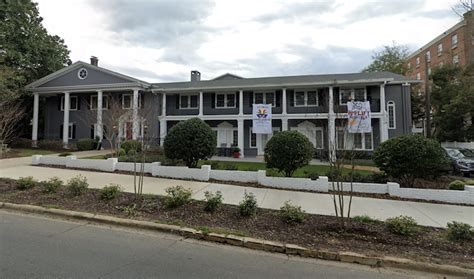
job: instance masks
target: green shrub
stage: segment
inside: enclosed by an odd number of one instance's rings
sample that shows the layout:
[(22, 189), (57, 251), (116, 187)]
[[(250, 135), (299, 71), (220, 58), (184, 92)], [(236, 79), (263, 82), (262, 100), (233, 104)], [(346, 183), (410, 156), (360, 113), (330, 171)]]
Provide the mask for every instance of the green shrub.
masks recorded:
[(216, 136), (208, 124), (198, 118), (194, 118), (180, 122), (171, 128), (164, 141), (164, 150), (167, 158), (181, 160), (185, 162), (186, 166), (192, 168), (196, 167), (199, 160), (204, 160), (213, 155), (217, 144)]
[(62, 141), (60, 140), (39, 140), (37, 144), (40, 149), (53, 150), (62, 150), (64, 145)]
[(257, 210), (257, 201), (253, 193), (248, 193), (245, 191), (243, 200), (239, 203), (239, 211), (242, 216), (252, 216), (256, 214)]
[(377, 167), (391, 177), (397, 178), (403, 187), (412, 187), (416, 178), (424, 178), (437, 175), (446, 167), (446, 161), (444, 153), (439, 143), (435, 140), (426, 138), (420, 135), (405, 135), (390, 139), (380, 144), (378, 148), (374, 151), (373, 160)]
[(308, 178), (312, 179), (310, 180), (315, 180), (319, 179), (319, 173), (316, 171), (309, 171), (311, 172), (306, 171), (305, 173), (305, 177)]
[(126, 149), (120, 148), (118, 152), (118, 156), (121, 157), (122, 156), (126, 156), (127, 154), (125, 150)]
[(167, 196), (165, 200), (165, 206), (168, 208), (173, 208), (181, 206), (189, 202), (191, 198), (192, 193), (190, 189), (186, 189), (182, 186), (175, 186), (173, 187), (169, 187), (165, 189)]
[(37, 183), (37, 181), (31, 176), (27, 176), (29, 177), (21, 177), (17, 180), (17, 184), (16, 188), (20, 190), (27, 190), (33, 188)]
[(352, 218), (353, 220), (365, 223), (375, 223), (380, 222), (379, 220), (375, 219), (372, 218), (367, 215), (362, 215), (360, 216), (356, 216)]
[(220, 163), (217, 161), (210, 161), (210, 163), (209, 163), (211, 167), (211, 169), (217, 170), (220, 169)]
[(388, 228), (391, 232), (399, 235), (408, 236), (413, 234), (417, 232), (418, 230), (418, 226), (414, 218), (407, 216), (400, 215), (400, 216), (392, 218), (387, 219), (386, 221)]
[(378, 183), (385, 184), (389, 181), (388, 176), (385, 172), (375, 172), (371, 175), (373, 183)]
[(452, 241), (464, 241), (473, 239), (473, 235), (474, 233), (471, 226), (468, 224), (454, 221), (452, 222), (447, 224), (447, 238)]
[(465, 181), (465, 184), (468, 185), (474, 185), (474, 179), (469, 180)]
[(452, 190), (464, 190), (464, 186), (465, 186), (464, 182), (459, 180), (456, 180), (449, 183), (449, 189)]
[(81, 175), (77, 175), (79, 176), (74, 177), (69, 180), (68, 179), (67, 187), (67, 191), (73, 196), (77, 196), (81, 195), (86, 192), (89, 186), (88, 181), (87, 183), (87, 178)]
[(58, 155), (60, 157), (64, 157), (72, 155), (72, 153), (68, 152), (63, 152)]
[(76, 144), (76, 146), (79, 151), (92, 150), (94, 149), (95, 142), (93, 139), (83, 138), (84, 139), (79, 139)]
[(291, 177), (296, 170), (301, 167), (307, 165), (313, 156), (314, 150), (313, 146), (306, 136), (296, 131), (284, 131), (276, 134), (268, 141), (265, 147), (265, 154), (264, 156), (267, 168), (274, 168), (283, 173), (288, 177)]
[(141, 152), (142, 148), (142, 145), (140, 141), (134, 140), (127, 140), (120, 144), (120, 149), (123, 149), (127, 155), (132, 155), (136, 153)]
[(342, 174), (342, 170), (338, 168), (332, 167), (326, 172), (325, 176), (327, 176), (329, 181), (334, 181), (339, 180), (341, 179), (343, 175)]
[(120, 194), (122, 190), (122, 188), (120, 185), (111, 183), (107, 186), (103, 187), (100, 191), (100, 199), (103, 200), (112, 200), (118, 197)]
[(206, 199), (205, 207), (205, 211), (212, 212), (216, 211), (218, 207), (222, 204), (223, 200), (222, 193), (219, 191), (215, 192), (214, 194), (208, 191), (206, 191), (205, 194), (205, 201)]
[(44, 193), (56, 193), (63, 183), (64, 182), (57, 177), (53, 177), (48, 180), (41, 183), (41, 186)]
[(280, 209), (279, 215), (285, 222), (290, 223), (302, 223), (304, 220), (306, 216), (304, 211), (302, 210), (300, 206), (296, 206), (291, 204), (290, 201), (286, 201), (282, 207)]
[(23, 138), (16, 138), (15, 140), (10, 143), (9, 143), (8, 147), (17, 148), (30, 148), (33, 146), (33, 142), (31, 139)]

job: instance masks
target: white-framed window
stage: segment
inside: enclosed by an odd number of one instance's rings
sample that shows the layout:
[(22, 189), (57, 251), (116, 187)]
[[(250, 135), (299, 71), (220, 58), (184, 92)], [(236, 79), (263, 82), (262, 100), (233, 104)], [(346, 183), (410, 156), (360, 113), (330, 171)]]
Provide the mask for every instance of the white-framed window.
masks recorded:
[(420, 65), (420, 57), (416, 57), (416, 67), (419, 67)]
[(78, 70), (77, 75), (79, 79), (83, 80), (87, 78), (88, 74), (88, 73), (87, 69), (83, 68), (82, 68)]
[(440, 63), (439, 61), (439, 65), (441, 68), (444, 64), (445, 63), (441, 61)]
[(459, 56), (458, 55), (454, 55), (453, 58), (453, 64), (455, 65), (459, 64)]
[(373, 150), (373, 132), (367, 133), (348, 133), (347, 130), (342, 127), (336, 127), (336, 148), (340, 150), (345, 150), (343, 149), (351, 150), (352, 148), (355, 150)]
[[(133, 107), (133, 94), (123, 94), (122, 97), (122, 109), (132, 109)], [(142, 95), (138, 94), (138, 102), (137, 107), (140, 108), (141, 106), (141, 96)]]
[(216, 127), (211, 128), (215, 133), (217, 141), (217, 147), (226, 147), (237, 146), (238, 144), (238, 131), (237, 127), (233, 127), (230, 123), (226, 122), (222, 122)]
[(234, 93), (216, 93), (215, 98), (215, 107), (218, 108), (235, 108), (236, 106), (236, 94)]
[(439, 43), (437, 47), (437, 55), (440, 56), (442, 55), (443, 49), (443, 44), (441, 43)]
[(348, 101), (352, 100), (359, 101), (364, 101), (367, 99), (367, 95), (366, 88), (341, 88), (339, 91), (339, 104), (342, 105), (346, 105)]
[(407, 65), (407, 68), (410, 69), (411, 69), (411, 63), (410, 61)]
[(431, 71), (431, 67), (429, 67), (428, 70), (428, 75), (431, 75), (432, 69)]
[(276, 106), (275, 93), (274, 91), (269, 91), (267, 92), (255, 92), (253, 95), (253, 104), (271, 104), (273, 108), (274, 107)]
[(198, 95), (194, 94), (181, 94), (183, 95), (178, 95), (179, 97), (179, 108), (182, 109), (197, 109), (198, 107)]
[[(72, 111), (78, 110), (78, 96), (69, 96), (70, 100), (69, 104), (70, 106), (69, 110)], [(64, 100), (65, 102), (64, 96), (61, 96), (61, 105), (60, 107), (61, 111), (64, 111)]]
[(387, 103), (388, 121), (388, 128), (391, 129), (396, 129), (396, 118), (395, 103), (394, 101), (390, 101)]
[(416, 79), (419, 80), (421, 80), (421, 74), (418, 72), (416, 75)]
[(256, 148), (257, 146), (257, 134), (253, 133), (253, 131), (252, 127), (250, 127), (249, 132), (249, 147), (252, 148)]
[(294, 106), (297, 107), (314, 107), (319, 105), (318, 92), (317, 90), (295, 90), (294, 93)]
[(74, 133), (73, 128), (74, 130), (74, 125), (73, 123), (69, 123), (68, 128), (68, 139), (73, 139), (74, 137)]
[(427, 62), (431, 62), (431, 54), (429, 50), (428, 52), (427, 50), (426, 55)]
[(321, 127), (317, 127), (315, 131), (316, 141), (316, 143), (315, 148), (319, 149), (323, 149), (324, 147), (324, 141), (323, 128)]
[[(90, 109), (93, 110), (97, 110), (97, 102), (98, 96), (96, 95), (91, 95), (90, 98)], [(103, 96), (102, 99), (102, 108), (103, 110), (107, 110), (109, 106), (109, 103), (108, 96)]]
[(458, 36), (457, 34), (453, 34), (451, 38), (451, 42), (452, 48), (456, 48), (458, 43)]

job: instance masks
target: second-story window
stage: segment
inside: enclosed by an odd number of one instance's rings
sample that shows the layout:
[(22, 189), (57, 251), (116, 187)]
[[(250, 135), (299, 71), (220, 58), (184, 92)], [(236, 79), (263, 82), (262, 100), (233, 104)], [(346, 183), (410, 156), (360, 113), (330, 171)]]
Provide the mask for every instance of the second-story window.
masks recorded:
[(453, 36), (452, 34), (451, 41), (452, 48), (456, 48), (458, 43), (458, 38), (457, 34), (454, 34)]
[(407, 68), (410, 69), (411, 69), (411, 65), (410, 61), (407, 65)]
[(419, 80), (421, 80), (421, 74), (418, 72), (416, 75), (416, 79)]
[[(91, 95), (90, 100), (90, 109), (93, 110), (97, 110), (97, 105), (98, 99), (97, 101), (98, 96), (96, 95)], [(104, 110), (108, 109), (108, 96), (103, 96), (102, 99), (102, 107)]]
[(236, 94), (234, 93), (218, 93), (214, 96), (216, 96), (215, 101), (215, 107), (218, 108), (235, 108), (236, 106)]
[(295, 106), (295, 107), (308, 106), (318, 106), (318, 95), (316, 90), (307, 90), (309, 91), (303, 90), (299, 90), (294, 92)]
[(416, 57), (416, 66), (419, 67), (420, 65), (420, 57)]
[(254, 98), (253, 103), (256, 104), (271, 104), (273, 108), (274, 106), (275, 108), (275, 92), (255, 92), (253, 96)]
[(453, 64), (455, 65), (459, 64), (459, 56), (458, 55), (454, 55), (453, 58)]
[(339, 104), (342, 105), (346, 105), (348, 101), (352, 100), (359, 101), (365, 101), (367, 98), (367, 94), (365, 88), (341, 88), (339, 92)]
[(179, 101), (179, 105), (180, 109), (194, 109), (198, 108), (198, 96), (196, 95), (180, 95)]
[[(70, 96), (69, 110), (72, 111), (78, 110), (79, 109), (78, 100), (78, 96)], [(64, 96), (62, 96), (61, 99), (61, 103), (60, 110), (63, 111), (64, 111)]]
[(437, 50), (437, 55), (440, 56), (441, 56), (443, 51), (443, 46), (441, 42), (439, 45), (438, 43)]
[[(133, 107), (133, 94), (123, 94), (122, 97), (122, 109), (132, 109)], [(138, 108), (140, 108), (141, 100), (141, 96), (142, 95), (138, 94)]]
[(427, 51), (426, 54), (426, 58), (427, 62), (431, 62), (431, 55), (430, 51)]

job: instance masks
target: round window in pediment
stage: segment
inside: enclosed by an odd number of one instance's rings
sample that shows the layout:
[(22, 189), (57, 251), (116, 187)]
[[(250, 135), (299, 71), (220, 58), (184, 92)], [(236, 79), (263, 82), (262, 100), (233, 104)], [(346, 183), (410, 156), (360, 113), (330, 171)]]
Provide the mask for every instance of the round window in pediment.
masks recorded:
[(82, 79), (86, 79), (88, 74), (87, 69), (83, 68), (81, 68), (78, 72), (78, 78), (84, 80)]

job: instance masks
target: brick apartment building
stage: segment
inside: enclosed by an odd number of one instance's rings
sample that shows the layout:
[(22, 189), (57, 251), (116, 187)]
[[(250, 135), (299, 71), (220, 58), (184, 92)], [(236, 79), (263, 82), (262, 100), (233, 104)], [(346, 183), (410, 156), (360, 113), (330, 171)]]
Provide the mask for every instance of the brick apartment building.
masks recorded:
[[(423, 96), (425, 91), (424, 82), (427, 80), (426, 73), (429, 75), (434, 68), (440, 66), (447, 64), (455, 64), (461, 66), (465, 66), (470, 64), (474, 64), (474, 12), (471, 11), (464, 14), (462, 20), (452, 27), (426, 44), (416, 51), (409, 55), (406, 61), (407, 71), (407, 77), (424, 81), (419, 85), (414, 85), (413, 92)], [(415, 123), (413, 132), (422, 132), (423, 128), (423, 123)], [(427, 72), (425, 64), (427, 66)]]

